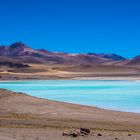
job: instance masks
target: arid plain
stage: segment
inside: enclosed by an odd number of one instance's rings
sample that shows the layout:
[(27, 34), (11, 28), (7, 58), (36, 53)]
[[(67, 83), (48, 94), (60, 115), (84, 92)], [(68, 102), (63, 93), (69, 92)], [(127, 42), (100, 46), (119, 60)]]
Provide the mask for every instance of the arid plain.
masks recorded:
[(68, 132), (73, 131), (79, 128), (86, 128), (90, 130), (90, 135), (84, 136), (79, 136), (75, 138), (81, 140), (85, 139), (88, 140), (94, 139), (109, 140), (121, 139), (124, 140), (132, 140), (140, 138), (140, 115), (133, 113), (125, 113), (116, 111), (112, 111), (101, 109), (94, 107), (84, 106), (71, 104), (60, 102), (52, 101), (44, 99), (41, 99), (29, 96), (23, 93), (17, 93), (11, 92), (7, 90), (1, 89), (0, 92), (0, 139), (3, 140), (45, 140), (47, 139), (52, 140), (57, 139), (55, 140), (76, 139), (70, 136), (62, 136), (62, 132)]

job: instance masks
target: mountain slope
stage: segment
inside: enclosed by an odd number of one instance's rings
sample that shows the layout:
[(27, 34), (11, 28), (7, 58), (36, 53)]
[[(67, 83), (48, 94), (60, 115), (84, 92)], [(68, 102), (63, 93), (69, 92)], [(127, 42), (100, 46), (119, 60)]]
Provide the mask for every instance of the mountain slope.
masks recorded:
[(116, 61), (121, 60), (125, 60), (125, 58), (119, 55), (115, 54), (106, 54), (102, 53), (104, 54), (98, 54), (98, 56), (108, 59), (115, 60)]
[(138, 66), (140, 66), (140, 55), (139, 55), (135, 57), (129, 61), (126, 65), (130, 65), (135, 66), (133, 65)]
[(65, 53), (51, 52), (43, 49), (35, 50), (29, 47), (23, 43), (21, 42), (17, 42), (15, 43), (14, 43), (9, 46), (0, 46), (0, 56), (3, 57), (11, 58), (15, 58), (19, 61), (24, 62), (35, 63), (39, 63), (56, 64), (105, 64), (103, 63), (109, 62), (121, 60), (125, 60), (126, 59), (118, 55), (114, 54), (96, 54), (92, 53), (84, 54), (71, 54)]

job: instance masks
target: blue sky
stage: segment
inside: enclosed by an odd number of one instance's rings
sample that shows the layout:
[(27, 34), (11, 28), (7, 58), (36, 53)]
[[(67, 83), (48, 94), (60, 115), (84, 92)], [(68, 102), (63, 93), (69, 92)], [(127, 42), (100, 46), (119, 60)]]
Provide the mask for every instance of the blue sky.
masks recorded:
[(75, 53), (84, 53), (88, 52), (101, 53), (116, 53), (124, 56), (130, 58), (136, 55), (140, 54), (140, 0), (0, 0), (0, 44), (4, 44), (8, 45), (12, 43), (17, 41), (21, 41), (25, 43), (33, 48), (44, 48), (51, 51), (55, 51)]

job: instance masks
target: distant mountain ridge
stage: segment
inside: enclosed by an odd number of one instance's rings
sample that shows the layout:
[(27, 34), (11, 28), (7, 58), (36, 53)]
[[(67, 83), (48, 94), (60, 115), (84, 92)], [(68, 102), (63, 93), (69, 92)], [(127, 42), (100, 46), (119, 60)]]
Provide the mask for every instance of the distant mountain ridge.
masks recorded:
[(15, 42), (17, 43), (12, 44), (9, 46), (0, 46), (0, 56), (8, 56), (12, 57), (24, 55), (28, 55), (35, 52), (35, 51), (24, 44), (25, 43), (19, 42)]
[(103, 54), (99, 54), (97, 55), (107, 59), (116, 60), (116, 61), (119, 60), (123, 60), (127, 59), (119, 55), (115, 54), (107, 54), (101, 53)]
[(135, 57), (128, 62), (127, 65), (140, 65), (140, 55), (139, 55)]
[(103, 54), (105, 53), (99, 54), (94, 53), (78, 54), (72, 54), (60, 52), (51, 52), (44, 49), (35, 50), (29, 47), (25, 44), (21, 42), (17, 42), (15, 43), (14, 43), (9, 46), (0, 46), (0, 56), (6, 58), (15, 58), (18, 60), (23, 62), (36, 63), (62, 64), (103, 64), (111, 62), (121, 61), (125, 61), (127, 59), (117, 54)]

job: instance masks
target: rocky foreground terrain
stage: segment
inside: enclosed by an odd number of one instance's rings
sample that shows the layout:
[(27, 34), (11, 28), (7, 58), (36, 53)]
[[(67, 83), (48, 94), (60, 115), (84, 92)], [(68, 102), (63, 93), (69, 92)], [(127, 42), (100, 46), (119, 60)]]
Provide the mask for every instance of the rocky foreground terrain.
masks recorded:
[(60, 102), (52, 101), (45, 99), (41, 99), (29, 96), (25, 94), (21, 93), (17, 93), (2, 89), (0, 89), (0, 140), (47, 140), (45, 139), (53, 140), (69, 140), (73, 139), (82, 140), (94, 140), (98, 139), (103, 140), (140, 140), (140, 114), (126, 113), (101, 109), (94, 107), (84, 106), (71, 104)]

